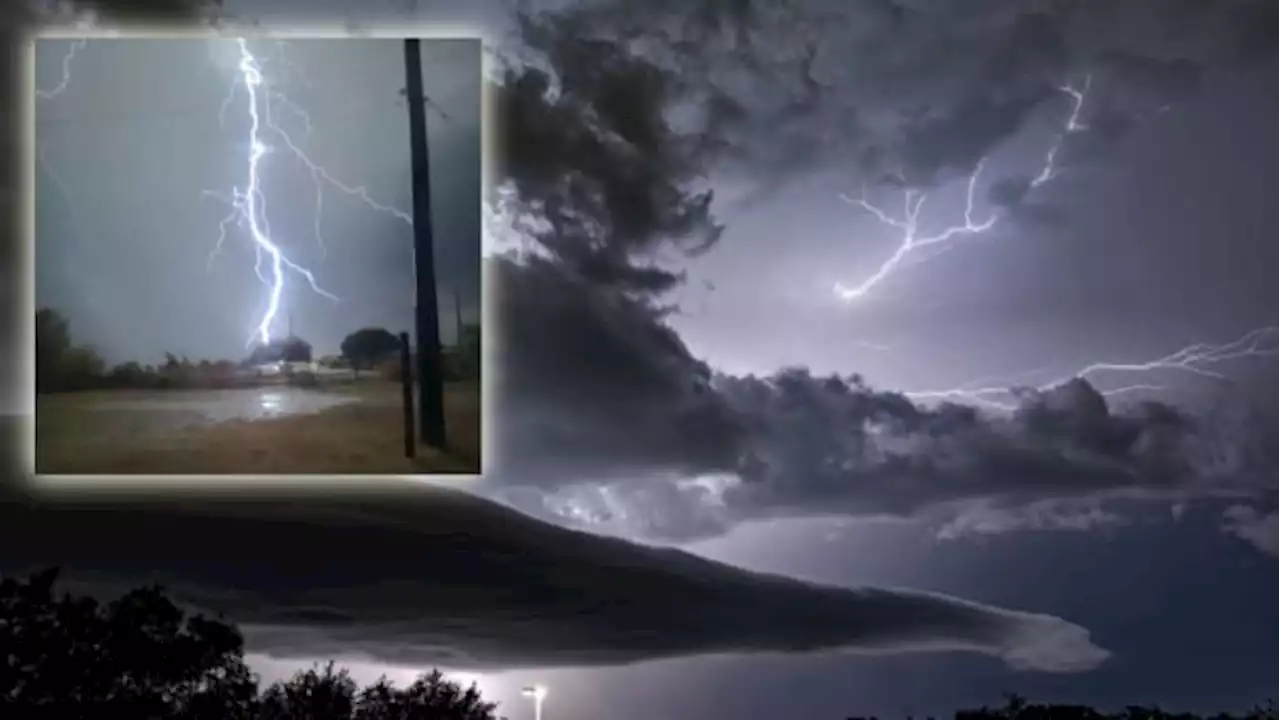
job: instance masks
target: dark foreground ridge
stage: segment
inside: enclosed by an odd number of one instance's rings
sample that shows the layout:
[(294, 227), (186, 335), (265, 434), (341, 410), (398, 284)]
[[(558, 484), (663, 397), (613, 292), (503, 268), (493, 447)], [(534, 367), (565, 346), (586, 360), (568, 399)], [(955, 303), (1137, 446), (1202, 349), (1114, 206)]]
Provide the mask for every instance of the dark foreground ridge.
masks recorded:
[[(187, 615), (156, 586), (135, 589), (104, 605), (92, 597), (55, 593), (58, 571), (52, 568), (23, 579), (0, 579), (0, 647), (7, 648), (7, 662), (0, 666), (0, 717), (109, 718), (119, 717), (198, 720), (349, 720), (497, 720), (497, 704), (484, 700), (474, 684), (465, 689), (433, 669), (405, 687), (396, 687), (384, 678), (362, 689), (334, 661), (263, 688), (244, 662), (244, 638), (233, 624), (199, 615)], [(1204, 716), (1136, 707), (1106, 714), (1084, 706), (1032, 704), (1011, 695), (1002, 707), (956, 711), (956, 720), (1003, 718), (1022, 720), (1201, 720)], [(1208, 716), (1220, 720), (1277, 718), (1274, 705), (1238, 715), (1222, 714)]]

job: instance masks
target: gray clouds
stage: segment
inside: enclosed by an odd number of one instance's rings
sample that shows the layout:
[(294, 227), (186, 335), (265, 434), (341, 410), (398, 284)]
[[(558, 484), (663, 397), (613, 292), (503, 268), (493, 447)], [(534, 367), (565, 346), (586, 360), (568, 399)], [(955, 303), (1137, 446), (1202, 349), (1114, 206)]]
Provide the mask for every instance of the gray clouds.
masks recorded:
[[(600, 16), (544, 17), (526, 28), (526, 41), (546, 53), (556, 77), (523, 67), (505, 76), (499, 112), (504, 149), (500, 171), (528, 212), (550, 221), (536, 236), (551, 259), (493, 261), (500, 330), (493, 339), (500, 378), (494, 388), (502, 464), (491, 485), (523, 507), (545, 513), (541, 492), (595, 495), (595, 503), (567, 502), (584, 516), (607, 519), (626, 508), (645, 529), (670, 538), (711, 533), (741, 521), (778, 515), (922, 513), (946, 504), (979, 502), (1018, 507), (1054, 500), (1125, 495), (1257, 494), (1271, 458), (1239, 450), (1241, 440), (1264, 434), (1265, 422), (1230, 436), (1159, 406), (1113, 409), (1085, 383), (1027, 396), (1018, 414), (994, 418), (954, 404), (928, 409), (858, 382), (791, 371), (764, 378), (716, 377), (669, 328), (659, 292), (679, 282), (679, 272), (645, 261), (671, 245), (699, 251), (719, 235), (699, 178), (743, 143), (803, 159), (789, 138), (820, 138), (839, 121), (839, 137), (851, 137), (863, 167), (911, 165), (914, 182), (967, 166), (1031, 121), (1057, 84), (1078, 70), (1099, 69), (1097, 110), (1115, 131), (1150, 109), (1192, 91), (1205, 67), (1230, 60), (1223, 52), (1237, 37), (1240, 3), (1141, 3), (1123, 9), (1051, 3), (1033, 11), (1007, 3), (968, 8), (887, 4), (844, 9), (797, 3), (756, 8), (755, 16), (678, 22), (646, 40), (647, 65), (607, 33), (681, 16), (686, 6), (668, 5), (671, 14), (631, 16), (606, 3)], [(727, 67), (751, 69), (764, 105), (748, 105), (733, 97), (741, 78)], [(780, 14), (795, 28), (831, 31), (818, 37), (799, 32), (800, 47), (765, 25)], [(671, 114), (702, 99), (716, 112), (681, 124)], [(693, 58), (714, 60), (700, 76), (687, 65)], [(861, 24), (861, 32), (835, 38), (841, 23)], [(825, 158), (842, 158), (842, 146), (823, 145)], [(689, 482), (703, 476), (735, 478), (710, 484)]]
[(1045, 496), (1087, 494), (1143, 483), (1173, 482), (1180, 457), (1165, 447), (1180, 430), (1172, 416), (1153, 413), (1147, 417), (1110, 414), (1103, 398), (1082, 379), (1043, 393), (1031, 393), (1011, 418), (985, 416), (968, 407), (945, 404), (933, 409), (920, 407), (898, 394), (872, 391), (856, 382), (812, 377), (794, 370), (765, 381), (726, 379), (726, 393), (731, 403), (758, 418), (757, 466), (746, 471), (740, 491), (754, 504), (769, 506), (909, 514), (931, 504), (993, 495), (1013, 502)]
[(742, 521), (791, 516), (915, 516), (976, 504), (1046, 513), (1045, 503), (1125, 498), (1267, 497), (1273, 491), (1275, 415), (1239, 404), (1197, 417), (1158, 402), (1114, 406), (1083, 378), (1046, 390), (1021, 389), (1016, 412), (990, 414), (962, 404), (921, 405), (900, 394), (873, 389), (858, 377), (817, 377), (800, 368), (765, 377), (715, 375), (679, 341), (652, 300), (603, 287), (549, 261), (494, 258), (491, 270), (500, 277), (496, 316), (502, 327), (494, 357), (512, 359), (500, 365), (495, 397), (496, 465), (484, 486), (522, 508), (602, 528), (672, 538), (714, 534)]
[(733, 466), (740, 451), (734, 421), (711, 388), (712, 370), (689, 354), (674, 331), (662, 322), (662, 311), (650, 301), (597, 284), (561, 264), (536, 258), (520, 263), (505, 258), (489, 261), (496, 318), (502, 330), (493, 334), (491, 352), (499, 367), (492, 387), (494, 422), (501, 456), (508, 458), (522, 482), (547, 483), (657, 471), (701, 472)]
[[(713, 375), (670, 330), (659, 293), (679, 281), (679, 274), (643, 262), (673, 233), (669, 218), (599, 201), (629, 187), (638, 197), (655, 198), (654, 188), (679, 189), (678, 201), (698, 203), (698, 176), (727, 169), (777, 177), (775, 160), (847, 164), (866, 180), (923, 186), (963, 171), (1039, 119), (1060, 85), (1092, 72), (1090, 111), (1101, 132), (1072, 136), (1072, 155), (1096, 154), (1128, 126), (1195, 90), (1200, 77), (1270, 47), (1259, 37), (1241, 54), (1242, 13), (1259, 12), (1256, 3), (1133, 3), (1121, 9), (1078, 3), (947, 5), (907, 3), (672, 3), (644, 11), (605, 1), (538, 18), (525, 36), (566, 82), (541, 81), (523, 99), (533, 119), (566, 121), (557, 133), (611, 149), (607, 173), (584, 152), (546, 153), (511, 164), (504, 176), (528, 199), (552, 197), (562, 221), (533, 234), (554, 261), (494, 260), (501, 328), (497, 422), (501, 460), (489, 487), (520, 507), (606, 527), (676, 539), (719, 532), (739, 522), (778, 516), (920, 514), (977, 503), (1005, 510), (1120, 497), (1268, 497), (1276, 460), (1255, 450), (1276, 422), (1267, 414), (1224, 428), (1159, 403), (1114, 407), (1085, 380), (1022, 394), (1019, 410), (1005, 417), (950, 403), (928, 408), (854, 378), (816, 377), (802, 368), (757, 378)], [(638, 98), (667, 103), (669, 129), (628, 137), (617, 115), (592, 111), (630, 88)], [(1024, 204), (1016, 177), (995, 183), (1017, 216), (1061, 224), (1053, 208)], [(582, 258), (610, 258), (608, 273)], [(564, 177), (594, 180), (576, 189)], [(583, 57), (599, 60), (585, 73)], [(545, 211), (545, 199), (525, 209)], [(633, 57), (616, 60), (623, 45)]]
[(674, 75), (629, 52), (623, 44), (577, 36), (574, 23), (545, 26), (535, 18), (524, 18), (523, 39), (543, 52), (556, 71), (554, 75), (531, 63), (506, 68), (498, 82), (495, 106), (501, 185), (514, 191), (508, 198), (516, 215), (532, 214), (540, 223), (523, 228), (559, 261), (595, 282), (647, 292), (669, 290), (681, 275), (654, 266), (638, 267), (633, 261), (660, 248), (678, 245), (691, 252), (705, 251), (717, 240), (720, 230), (709, 216), (712, 193), (695, 188), (703, 170), (702, 159), (668, 123), (664, 112), (680, 98), (680, 82)]
[(1253, 545), (1263, 552), (1277, 556), (1277, 511), (1264, 514), (1247, 505), (1233, 505), (1224, 512), (1223, 518), (1226, 531)]
[(1193, 91), (1201, 74), (1263, 56), (1276, 45), (1274, 33), (1258, 26), (1275, 12), (1266, 2), (1184, 0), (1106, 4), (1065, 2), (948, 4), (902, 1), (851, 3), (811, 0), (778, 3), (705, 1), (694, 3), (583, 3), (548, 24), (585, 42), (587, 37), (628, 37), (634, 50), (680, 79), (681, 99), (700, 110), (682, 115), (688, 130), (718, 161), (777, 181), (777, 174), (837, 166), (871, 181), (902, 177), (911, 185), (926, 185), (956, 173), (968, 173), (977, 161), (1036, 121), (1057, 87), (1091, 72), (1099, 77), (1097, 100), (1107, 116), (1099, 122), (1114, 132)]
[(143, 503), (130, 508), (82, 498), (44, 506), (0, 504), (0, 570), (9, 575), (56, 563), (75, 587), (105, 594), (145, 582), (161, 582), (181, 601), (225, 614), (242, 625), (252, 650), (279, 657), (364, 656), (393, 665), (442, 664), (456, 669), (621, 664), (675, 656), (732, 653), (968, 651), (993, 655), (1018, 668), (1058, 672), (1090, 670), (1108, 657), (1081, 627), (1055, 617), (1009, 611), (938, 595), (882, 589), (840, 589), (739, 570), (675, 550), (644, 547), (543, 524), (481, 499), (443, 488), (381, 488), (316, 500), (212, 499)]

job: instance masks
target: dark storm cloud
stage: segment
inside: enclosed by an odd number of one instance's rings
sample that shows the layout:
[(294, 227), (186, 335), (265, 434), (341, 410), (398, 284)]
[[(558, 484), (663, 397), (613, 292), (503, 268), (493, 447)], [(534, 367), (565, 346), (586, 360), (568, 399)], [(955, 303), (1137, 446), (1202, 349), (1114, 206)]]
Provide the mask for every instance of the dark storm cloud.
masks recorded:
[(220, 10), (221, 0), (131, 0), (124, 2), (117, 0), (77, 0), (73, 4), (56, 0), (21, 0), (12, 4), (17, 12), (11, 17), (7, 15), (6, 20), (24, 25), (65, 23), (88, 17), (96, 19), (103, 18), (130, 23), (135, 26), (153, 24), (168, 29), (176, 23), (216, 18)]
[(1082, 628), (1055, 617), (1002, 610), (939, 595), (880, 589), (841, 589), (740, 570), (675, 550), (645, 547), (546, 525), (476, 497), (441, 488), (426, 487), (304, 501), (202, 499), (199, 507), (155, 503), (131, 508), (85, 501), (39, 507), (0, 506), (0, 569), (7, 574), (58, 564), (78, 586), (106, 593), (144, 582), (162, 582), (182, 601), (227, 614), (244, 627), (252, 650), (282, 657), (365, 656), (394, 665), (444, 664), (455, 669), (618, 664), (685, 655), (767, 652), (964, 650), (993, 655), (1018, 668), (1067, 672), (1091, 669), (1108, 657)]
[(848, 508), (863, 512), (912, 513), (928, 505), (967, 498), (1002, 497), (1012, 500), (1087, 494), (1144, 483), (1174, 482), (1182, 458), (1173, 452), (1181, 420), (1161, 410), (1145, 417), (1110, 414), (1104, 399), (1082, 379), (1045, 393), (1032, 392), (1012, 418), (984, 417), (967, 406), (946, 405), (926, 410), (898, 394), (880, 392), (836, 378), (815, 378), (796, 370), (765, 380), (725, 379), (724, 392), (734, 407), (758, 419), (753, 437), (754, 461), (746, 470), (740, 492), (743, 504), (804, 510)]
[(711, 368), (690, 355), (677, 335), (663, 321), (663, 311), (646, 297), (635, 297), (596, 282), (564, 264), (534, 257), (521, 265), (507, 258), (490, 261), (494, 312), (502, 330), (492, 338), (500, 369), (491, 389), (501, 455), (510, 459), (521, 482), (555, 483), (570, 479), (603, 478), (640, 472), (674, 470), (693, 473), (733, 466), (737, 460), (741, 437), (724, 403), (711, 388)]
[[(681, 77), (681, 97), (700, 108), (692, 135), (722, 160), (771, 175), (835, 164), (868, 178), (905, 177), (910, 184), (928, 184), (949, 174), (970, 172), (976, 162), (1035, 120), (1038, 109), (1057, 99), (1056, 88), (1090, 73), (1099, 75), (1099, 103), (1113, 105), (1113, 123), (1130, 122), (1187, 95), (1203, 71), (1263, 55), (1275, 42), (1274, 29), (1260, 30), (1258, 21), (1275, 14), (1269, 3), (1252, 0), (1217, 2), (1181, 0), (1111, 4), (1068, 2), (1004, 3), (833, 2), (810, 0), (777, 3), (707, 1), (691, 3), (583, 3), (542, 25), (577, 43), (624, 37), (635, 51)], [(547, 31), (532, 45), (548, 48)]]
[[(1160, 402), (1114, 407), (1083, 378), (1046, 390), (1022, 389), (1018, 410), (1005, 416), (950, 403), (926, 408), (897, 393), (874, 390), (859, 378), (817, 377), (800, 368), (765, 377), (716, 375), (686, 349), (651, 301), (597, 285), (551, 261), (494, 259), (497, 317), (503, 328), (495, 354), (505, 359), (495, 391), (496, 466), (487, 483), (509, 500), (529, 509), (669, 538), (718, 533), (743, 520), (783, 516), (919, 514), (972, 503), (1045, 512), (1045, 502), (1124, 497), (1176, 498), (1211, 496), (1256, 497), (1273, 490), (1275, 415), (1238, 405), (1196, 418)], [(717, 473), (741, 478), (714, 492), (680, 482)], [(575, 499), (560, 507), (527, 492), (534, 488)]]
[(519, 210), (537, 216), (542, 229), (526, 228), (557, 260), (596, 283), (648, 292), (671, 289), (680, 275), (654, 267), (638, 268), (632, 261), (660, 246), (680, 244), (689, 252), (705, 251), (717, 240), (720, 230), (710, 219), (711, 194), (690, 189), (704, 171), (701, 157), (670, 126), (664, 113), (680, 96), (678, 77), (630, 53), (619, 43), (575, 36), (573, 23), (548, 27), (526, 17), (522, 28), (525, 41), (544, 52), (556, 75), (530, 64), (506, 68), (498, 82), (496, 109), (498, 171)]
[[(553, 222), (533, 234), (551, 259), (527, 263), (496, 261), (502, 290), (497, 317), (510, 346), (498, 352), (506, 387), (500, 391), (498, 486), (546, 488), (570, 497), (568, 514), (597, 520), (629, 515), (630, 527), (671, 537), (718, 531), (744, 519), (793, 514), (915, 514), (946, 505), (978, 501), (1016, 507), (1117, 495), (1250, 494), (1262, 493), (1274, 459), (1240, 453), (1271, 425), (1254, 422), (1230, 436), (1159, 403), (1115, 409), (1083, 379), (1048, 391), (1024, 391), (1017, 413), (997, 417), (956, 405), (928, 408), (854, 380), (814, 377), (802, 369), (763, 378), (713, 377), (667, 326), (656, 294), (680, 277), (640, 261), (671, 237), (687, 235), (681, 216), (631, 204), (632, 197), (679, 210), (701, 202), (696, 180), (728, 161), (772, 167), (773, 159), (734, 155), (746, 146), (793, 154), (793, 140), (823, 138), (833, 119), (860, 121), (839, 130), (853, 145), (829, 145), (827, 161), (853, 150), (867, 170), (896, 174), (906, 184), (928, 183), (941, 173), (967, 170), (1030, 122), (1061, 85), (1093, 72), (1101, 131), (1082, 141), (1086, 155), (1130, 123), (1195, 90), (1202, 72), (1231, 60), (1242, 3), (1136, 3), (1120, 11), (1084, 3), (850, 6), (815, 3), (665, 5), (642, 12), (612, 3), (597, 3), (525, 24), (524, 38), (556, 72), (554, 79), (527, 69), (505, 81), (515, 102), (502, 114), (511, 137), (505, 173), (533, 215), (551, 215)], [(994, 198), (1026, 220), (1060, 224), (1067, 220), (1051, 208), (1025, 203), (1027, 179), (1005, 178)], [(742, 478), (717, 492), (689, 491), (680, 479), (720, 473)], [(534, 510), (539, 502), (515, 491), (508, 497)], [(619, 94), (651, 109), (629, 113)], [(649, 106), (662, 103), (671, 111), (664, 121)], [(699, 228), (714, 228), (714, 218), (698, 213)]]
[(1278, 516), (1275, 510), (1264, 514), (1252, 507), (1244, 505), (1234, 505), (1226, 510), (1223, 517), (1225, 530), (1266, 553), (1277, 556), (1278, 550), (1277, 526)]

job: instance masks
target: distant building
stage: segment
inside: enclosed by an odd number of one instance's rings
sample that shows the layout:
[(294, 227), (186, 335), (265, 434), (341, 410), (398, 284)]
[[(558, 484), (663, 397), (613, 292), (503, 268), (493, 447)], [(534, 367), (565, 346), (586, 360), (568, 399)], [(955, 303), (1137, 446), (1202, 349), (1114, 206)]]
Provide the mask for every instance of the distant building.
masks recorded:
[(318, 366), (313, 362), (311, 345), (297, 336), (291, 334), (286, 337), (274, 340), (266, 344), (255, 345), (245, 363), (246, 367), (250, 368), (262, 375), (269, 376), (299, 372), (315, 372)]

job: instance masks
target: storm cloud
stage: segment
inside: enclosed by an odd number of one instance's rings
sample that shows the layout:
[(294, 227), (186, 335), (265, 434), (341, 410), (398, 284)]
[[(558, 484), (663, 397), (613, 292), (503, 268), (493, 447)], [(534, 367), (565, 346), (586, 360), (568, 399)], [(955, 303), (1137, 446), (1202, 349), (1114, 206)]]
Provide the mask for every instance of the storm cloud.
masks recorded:
[[(528, 150), (505, 157), (504, 175), (523, 212), (551, 220), (524, 233), (542, 246), (539, 254), (490, 260), (497, 293), (496, 467), (486, 490), (535, 514), (675, 540), (720, 533), (740, 522), (786, 515), (916, 516), (964, 506), (1065, 517), (1051, 506), (1116, 498), (1269, 497), (1276, 460), (1260, 450), (1276, 424), (1272, 413), (1231, 424), (1157, 402), (1116, 407), (1085, 379), (1020, 392), (1017, 411), (999, 415), (956, 404), (921, 406), (903, 395), (870, 387), (857, 376), (819, 377), (801, 367), (762, 377), (729, 377), (696, 358), (670, 327), (663, 292), (681, 281), (661, 251), (706, 249), (686, 242), (695, 226), (708, 243), (719, 237), (700, 181), (723, 171), (778, 180), (779, 161), (799, 173), (837, 162), (861, 180), (920, 188), (966, 172), (1064, 101), (1061, 85), (1090, 77), (1090, 132), (1078, 133), (1061, 154), (1095, 159), (1124, 129), (1196, 91), (1202, 78), (1273, 47), (1246, 20), (1267, 12), (1256, 3), (1144, 2), (1117, 7), (1072, 3), (950, 5), (917, 3), (672, 3), (636, 10), (604, 1), (524, 18), (522, 40), (541, 64), (507, 76), (509, 139)], [(1054, 207), (1026, 201), (1028, 178), (996, 178), (992, 198), (1018, 218), (1059, 225), (1067, 221)], [(542, 128), (542, 143), (519, 143), (511, 128)], [(1023, 518), (1007, 527), (1064, 522)], [(627, 113), (627, 98), (650, 109)], [(644, 212), (622, 198), (645, 198)]]
[(778, 174), (839, 167), (866, 181), (890, 180), (920, 187), (971, 171), (977, 162), (1041, 118), (1041, 109), (1058, 100), (1057, 87), (1091, 74), (1098, 83), (1095, 97), (1110, 133), (1097, 133), (1091, 141), (1110, 137), (1196, 90), (1202, 75), (1262, 56), (1275, 46), (1275, 30), (1264, 30), (1275, 9), (1264, 2), (1183, 0), (1110, 4), (1057, 2), (949, 4), (889, 0), (854, 4), (822, 0), (797, 0), (779, 3), (706, 1), (693, 3), (647, 3), (642, 7), (609, 1), (576, 4), (568, 10), (536, 16), (538, 33), (525, 35), (526, 42), (556, 64), (567, 48), (603, 44), (624, 45), (678, 81), (682, 125), (710, 157), (776, 183)]
[(503, 257), (489, 262), (494, 316), (502, 330), (493, 334), (491, 352), (497, 366), (493, 387), (496, 451), (523, 482), (547, 484), (591, 478), (602, 479), (652, 470), (696, 473), (734, 466), (743, 437), (722, 398), (711, 389), (712, 369), (689, 354), (677, 334), (663, 322), (663, 311), (645, 296), (633, 296), (595, 282), (561, 263), (535, 258), (521, 263)]
[(455, 669), (620, 664), (680, 656), (731, 653), (970, 651), (994, 656), (1017, 668), (1057, 672), (1087, 671), (1108, 658), (1083, 628), (1056, 617), (995, 608), (940, 595), (881, 589), (850, 589), (818, 585), (733, 568), (676, 550), (646, 547), (544, 524), (490, 502), (447, 488), (382, 486), (311, 500), (203, 498), (122, 506), (85, 498), (28, 506), (12, 499), (0, 506), (0, 570), (9, 575), (58, 564), (71, 588), (109, 595), (141, 583), (162, 583), (182, 603), (225, 614), (243, 627), (251, 650), (279, 657), (362, 656), (393, 665), (441, 664)]
[(694, 356), (667, 325), (662, 308), (649, 297), (606, 288), (550, 260), (494, 258), (489, 270), (497, 276), (496, 317), (504, 330), (494, 340), (499, 369), (494, 402), (495, 466), (481, 487), (533, 513), (617, 531), (677, 540), (718, 533), (744, 521), (793, 516), (919, 516), (975, 504), (1045, 514), (1047, 502), (1115, 499), (1266, 498), (1273, 492), (1275, 413), (1242, 409), (1197, 415), (1156, 401), (1114, 406), (1086, 380), (1077, 378), (1054, 388), (1018, 390), (1019, 407), (1011, 413), (994, 413), (959, 404), (922, 405), (898, 393), (871, 388), (860, 377), (819, 377), (800, 367), (763, 377), (717, 374)]
[(1277, 526), (1278, 516), (1274, 510), (1264, 515), (1254, 508), (1246, 505), (1232, 505), (1224, 514), (1225, 529), (1230, 533), (1251, 544), (1263, 552), (1274, 556), (1278, 554)]

